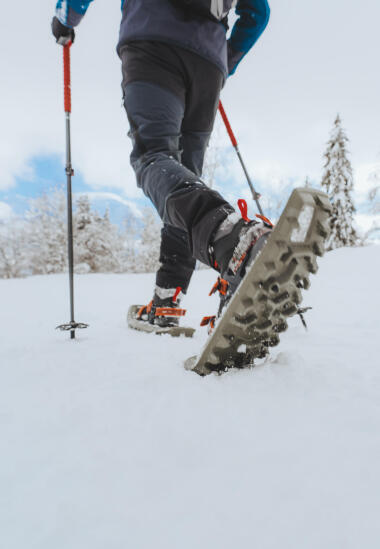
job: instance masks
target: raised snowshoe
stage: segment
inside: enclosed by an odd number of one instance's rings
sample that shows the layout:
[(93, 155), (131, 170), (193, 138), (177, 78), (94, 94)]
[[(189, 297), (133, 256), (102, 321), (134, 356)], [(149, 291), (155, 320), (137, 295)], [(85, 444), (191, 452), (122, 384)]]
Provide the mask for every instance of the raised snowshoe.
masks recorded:
[(154, 296), (151, 302), (147, 305), (132, 305), (129, 309), (127, 319), (129, 327), (137, 330), (160, 335), (167, 334), (176, 337), (183, 335), (186, 337), (192, 337), (195, 331), (193, 328), (179, 326), (179, 319), (186, 315), (186, 310), (179, 307), (180, 302), (182, 295), (182, 289), (179, 287), (175, 289), (167, 289), (156, 287)]
[[(254, 232), (254, 228), (261, 229), (257, 224), (252, 226), (240, 224), (241, 230), (236, 239), (237, 243), (221, 268), (223, 279), (223, 293), (221, 301), (220, 318), (214, 317), (213, 321), (215, 325), (199, 357), (192, 357), (186, 361), (185, 368), (205, 376), (213, 371), (222, 372), (232, 368), (241, 368), (252, 366), (255, 358), (264, 358), (272, 347), (279, 343), (279, 334), (287, 329), (287, 318), (297, 313), (302, 299), (301, 289), (307, 290), (310, 286), (309, 273), (317, 273), (316, 256), (322, 256), (324, 252), (324, 244), (329, 232), (328, 223), (331, 210), (331, 205), (325, 193), (309, 188), (300, 188), (294, 190), (276, 226), (271, 230), (264, 232), (251, 242), (243, 242), (249, 231)], [(217, 259), (218, 249), (217, 244), (214, 250)]]

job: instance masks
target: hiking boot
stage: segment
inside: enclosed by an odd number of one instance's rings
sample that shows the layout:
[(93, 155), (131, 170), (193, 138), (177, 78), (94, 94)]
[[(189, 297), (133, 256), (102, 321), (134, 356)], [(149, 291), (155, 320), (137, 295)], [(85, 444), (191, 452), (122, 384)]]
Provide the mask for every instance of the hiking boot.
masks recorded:
[(222, 223), (217, 232), (212, 247), (212, 256), (221, 274), (211, 292), (219, 291), (221, 299), (218, 316), (220, 316), (224, 308), (238, 287), (241, 281), (244, 277), (247, 269), (253, 262), (264, 246), (273, 226), (269, 220), (263, 216), (256, 215), (261, 221), (248, 219), (247, 214), (247, 205), (242, 199), (238, 203), (243, 217), (239, 220), (236, 213), (232, 214)]
[(186, 310), (179, 308), (179, 305), (183, 295), (181, 287), (167, 289), (156, 286), (153, 300), (148, 305), (141, 307), (137, 314), (137, 319), (162, 327), (173, 327), (179, 325), (179, 318), (185, 315)]

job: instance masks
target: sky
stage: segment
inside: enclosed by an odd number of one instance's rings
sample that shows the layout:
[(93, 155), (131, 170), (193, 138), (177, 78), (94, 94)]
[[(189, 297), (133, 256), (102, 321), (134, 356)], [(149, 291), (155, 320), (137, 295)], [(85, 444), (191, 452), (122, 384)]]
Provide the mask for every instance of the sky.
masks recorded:
[[(339, 112), (350, 142), (349, 146), (355, 179), (355, 199), (365, 225), (365, 200), (371, 184), (368, 177), (380, 162), (380, 74), (378, 69), (380, 4), (372, 0), (320, 0), (314, 3), (303, 0), (271, 0), (271, 17), (268, 27), (254, 48), (241, 63), (235, 75), (229, 78), (222, 93), (223, 103), (239, 141), (241, 151), (258, 191), (267, 196), (280, 195), (289, 185), (302, 184), (307, 175), (315, 185), (321, 180), (324, 150), (335, 116)], [(55, 5), (54, 0), (24, 3), (21, 16), (18, 2), (8, 2), (2, 9), (0, 40), (0, 54), (2, 118), (0, 128), (0, 218), (5, 219), (23, 212), (29, 198), (64, 183), (65, 124), (63, 111), (62, 52), (49, 31)], [(115, 200), (120, 205), (143, 204), (141, 192), (136, 186), (129, 162), (130, 144), (127, 136), (128, 126), (121, 100), (121, 79), (120, 62), (115, 51), (120, 20), (120, 0), (94, 0), (77, 31), (77, 37), (72, 50), (72, 134), (73, 164), (77, 175), (73, 182), (75, 193), (88, 192), (99, 205)], [(218, 120), (217, 143), (229, 153), (224, 156), (223, 173), (215, 185), (232, 200), (249, 194), (241, 169), (229, 148), (229, 141)]]

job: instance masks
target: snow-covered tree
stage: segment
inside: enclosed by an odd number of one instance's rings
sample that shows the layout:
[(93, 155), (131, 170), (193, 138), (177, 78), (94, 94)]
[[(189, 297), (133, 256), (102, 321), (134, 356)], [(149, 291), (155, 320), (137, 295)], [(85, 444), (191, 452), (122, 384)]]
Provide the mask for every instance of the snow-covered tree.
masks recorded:
[[(74, 265), (76, 273), (101, 272), (152, 272), (158, 269), (161, 232), (161, 224), (158, 218), (150, 208), (145, 209), (142, 222), (130, 214), (124, 232), (111, 222), (108, 209), (103, 216), (92, 208), (88, 196), (82, 195), (75, 202), (73, 214), (74, 254)], [(53, 191), (31, 200), (29, 209), (24, 219), (0, 224), (0, 278), (8, 278), (36, 274), (48, 274), (64, 272), (67, 268), (67, 216), (66, 193), (59, 188)]]
[(370, 238), (380, 235), (380, 168), (379, 163), (370, 175), (369, 179), (373, 186), (368, 194), (368, 199), (370, 206), (370, 212), (374, 217), (371, 227), (367, 230), (363, 237), (363, 242), (365, 242)]
[(22, 223), (12, 220), (12, 222), (2, 223), (0, 221), (0, 278), (10, 278), (24, 276), (31, 273), (29, 268), (27, 254), (25, 253), (26, 247), (26, 233), (25, 228)]
[(337, 114), (324, 157), (325, 161), (324, 172), (322, 180), (322, 185), (327, 193), (332, 204), (333, 208), (332, 214), (330, 220), (330, 225), (331, 233), (326, 245), (327, 249), (329, 250), (345, 246), (353, 246), (357, 244), (358, 238), (353, 223), (353, 217), (356, 210), (352, 200), (353, 182), (353, 173), (346, 146), (348, 139), (342, 127), (340, 116)]
[(76, 202), (74, 217), (74, 254), (76, 269), (77, 272), (121, 272), (121, 267), (122, 255), (124, 246), (122, 237), (119, 232), (118, 228), (110, 222), (108, 210), (102, 217), (97, 211), (91, 209), (91, 205), (87, 195), (81, 195)]
[(66, 197), (64, 191), (60, 189), (56, 189), (49, 193), (45, 193), (41, 196), (30, 201), (30, 208), (26, 214), (27, 228), (27, 245), (24, 252), (28, 258), (28, 261), (32, 274), (45, 274), (58, 273), (65, 270), (67, 263), (67, 251), (66, 244), (67, 240), (66, 217)]
[(153, 272), (157, 270), (159, 266), (159, 256), (161, 237), (161, 223), (156, 215), (151, 208), (146, 208), (143, 213), (143, 226), (140, 239), (137, 244), (136, 271), (139, 272)]
[(369, 177), (370, 182), (372, 183), (372, 187), (369, 193), (368, 198), (371, 204), (371, 212), (374, 214), (380, 214), (380, 163), (377, 163)]

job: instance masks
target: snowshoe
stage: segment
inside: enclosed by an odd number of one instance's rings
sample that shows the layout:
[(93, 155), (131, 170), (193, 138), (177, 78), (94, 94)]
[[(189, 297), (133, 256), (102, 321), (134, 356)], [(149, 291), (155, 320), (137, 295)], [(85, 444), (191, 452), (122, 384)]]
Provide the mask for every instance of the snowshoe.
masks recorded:
[(180, 287), (175, 289), (167, 289), (156, 287), (153, 300), (147, 305), (132, 305), (129, 309), (127, 319), (129, 327), (137, 330), (160, 335), (167, 334), (176, 337), (183, 335), (186, 337), (192, 337), (195, 331), (193, 328), (179, 326), (179, 319), (186, 315), (186, 310), (179, 307), (182, 292)]
[[(324, 252), (324, 243), (329, 233), (329, 220), (331, 205), (325, 193), (309, 188), (300, 188), (294, 190), (276, 226), (271, 230), (258, 234), (256, 240), (246, 243), (244, 250), (239, 244), (243, 241), (239, 236), (231, 258), (221, 269), (223, 277), (223, 292), (219, 318), (213, 316), (214, 327), (199, 357), (192, 357), (186, 361), (185, 368), (203, 376), (213, 372), (223, 372), (231, 368), (245, 368), (253, 365), (255, 359), (264, 357), (269, 353), (269, 349), (279, 343), (279, 334), (287, 329), (287, 318), (297, 313), (302, 299), (301, 291), (310, 287), (309, 273), (317, 273), (316, 256), (322, 256)], [(254, 225), (251, 230), (248, 223), (242, 235), (254, 232)]]

